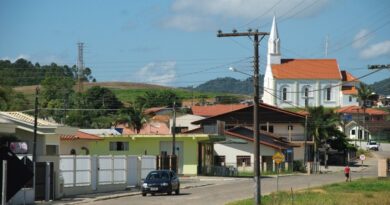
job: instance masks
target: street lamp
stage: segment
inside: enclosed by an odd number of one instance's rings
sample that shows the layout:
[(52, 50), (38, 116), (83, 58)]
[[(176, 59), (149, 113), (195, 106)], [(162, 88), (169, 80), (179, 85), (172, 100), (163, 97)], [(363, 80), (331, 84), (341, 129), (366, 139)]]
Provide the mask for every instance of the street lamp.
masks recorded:
[(259, 76), (258, 61), (255, 61), (254, 71), (254, 75), (251, 75), (244, 72), (238, 70), (233, 67), (229, 67), (229, 70), (247, 75), (251, 76), (253, 79), (254, 92), (253, 95), (253, 127), (254, 149), (254, 158), (255, 156), (254, 163), (255, 164), (254, 171), (255, 190), (255, 203), (260, 205), (261, 201), (260, 197), (261, 195), (261, 182), (260, 161), (260, 140), (259, 119)]

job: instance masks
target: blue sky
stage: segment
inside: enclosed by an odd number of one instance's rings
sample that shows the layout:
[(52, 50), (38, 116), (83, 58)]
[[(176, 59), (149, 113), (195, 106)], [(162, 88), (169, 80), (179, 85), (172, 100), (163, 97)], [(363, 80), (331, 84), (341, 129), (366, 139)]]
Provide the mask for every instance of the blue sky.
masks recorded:
[[(363, 76), (371, 71), (367, 69), (367, 64), (390, 64), (390, 0), (374, 0), (370, 1), (356, 0), (178, 0), (159, 1), (155, 0), (130, 1), (120, 0), (37, 0), (32, 1), (14, 0), (0, 0), (0, 59), (9, 59), (13, 61), (21, 56), (35, 63), (46, 64), (52, 63), (74, 65), (77, 61), (77, 42), (85, 42), (84, 62), (86, 66), (91, 68), (98, 81), (117, 81), (140, 82), (174, 86), (195, 86), (214, 78), (228, 76), (240, 79), (247, 78), (241, 74), (230, 72), (227, 67), (233, 66), (245, 72), (251, 72), (253, 50), (251, 40), (245, 37), (239, 38), (216, 38), (218, 28), (229, 33), (234, 28), (241, 32), (251, 28), (269, 32), (273, 14), (277, 18), (283, 58), (325, 58), (325, 42), (328, 37), (328, 58), (336, 58), (341, 69), (347, 70), (357, 77)], [(362, 79), (363, 82), (370, 83), (390, 77), (390, 70), (384, 70)], [(260, 60), (262, 73), (265, 68), (267, 37), (261, 43)]]

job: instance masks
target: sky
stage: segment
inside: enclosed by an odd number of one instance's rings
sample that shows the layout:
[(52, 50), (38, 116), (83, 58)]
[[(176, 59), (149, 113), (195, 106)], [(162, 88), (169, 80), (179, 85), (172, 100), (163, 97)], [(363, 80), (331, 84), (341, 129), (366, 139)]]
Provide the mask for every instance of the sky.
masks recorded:
[[(0, 0), (0, 58), (14, 61), (19, 58), (25, 58), (34, 63), (49, 64), (53, 62), (62, 65), (77, 65), (77, 42), (84, 42), (84, 66), (91, 68), (93, 76), (99, 81), (117, 81), (147, 83), (178, 87), (195, 86), (219, 77), (232, 77), (243, 80), (249, 76), (229, 71), (230, 65), (245, 73), (252, 73), (253, 47), (251, 39), (247, 37), (227, 38), (217, 38), (217, 31), (230, 32), (234, 29), (245, 32), (250, 28), (266, 32), (270, 31), (273, 16), (276, 17), (280, 37), (282, 58), (336, 58), (340, 69), (349, 71), (356, 77), (366, 76), (360, 80), (366, 83), (372, 83), (390, 77), (390, 69), (371, 74), (366, 66), (374, 64), (390, 64), (390, 1), (385, 0), (199, 0), (58, 0)], [(260, 43), (260, 72), (264, 73), (266, 61), (267, 36)]]

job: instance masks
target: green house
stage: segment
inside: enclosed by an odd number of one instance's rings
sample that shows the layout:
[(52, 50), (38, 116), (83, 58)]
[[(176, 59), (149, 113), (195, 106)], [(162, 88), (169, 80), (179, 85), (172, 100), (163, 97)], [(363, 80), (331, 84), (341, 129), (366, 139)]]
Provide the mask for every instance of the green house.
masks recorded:
[[(92, 141), (89, 147), (90, 155), (166, 155), (170, 155), (172, 152), (172, 135), (114, 135), (102, 136), (103, 140)], [(205, 164), (207, 159), (211, 157), (205, 155), (212, 154), (204, 151), (209, 146), (213, 144), (210, 141), (209, 135), (203, 134), (176, 134), (176, 149), (175, 153), (178, 158), (178, 173), (185, 175), (198, 175), (201, 166)]]

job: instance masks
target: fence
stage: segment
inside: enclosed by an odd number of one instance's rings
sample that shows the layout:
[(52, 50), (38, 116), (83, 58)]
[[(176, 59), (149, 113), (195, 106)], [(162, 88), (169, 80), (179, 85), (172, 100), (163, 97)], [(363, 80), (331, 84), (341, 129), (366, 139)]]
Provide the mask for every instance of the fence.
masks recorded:
[[(244, 163), (237, 167), (237, 163), (223, 163), (220, 165), (204, 166), (202, 172), (202, 173), (206, 175), (219, 176), (253, 176), (254, 170), (254, 166), (249, 164), (250, 165), (245, 165), (245, 163)], [(262, 173), (269, 174), (276, 174), (278, 166), (279, 166), (280, 173), (281, 172), (292, 172), (293, 165), (290, 161), (290, 163), (286, 162), (282, 163), (279, 165), (271, 161), (272, 162), (263, 162), (261, 166), (260, 165), (261, 171)]]
[(95, 192), (119, 189), (123, 189), (127, 187), (140, 186), (141, 179), (145, 178), (148, 172), (156, 169), (156, 156), (127, 156), (123, 155), (117, 156), (110, 155), (100, 156), (86, 156), (64, 155), (60, 155), (60, 175), (63, 179), (64, 191), (64, 195), (72, 195), (74, 192), (78, 194)]

